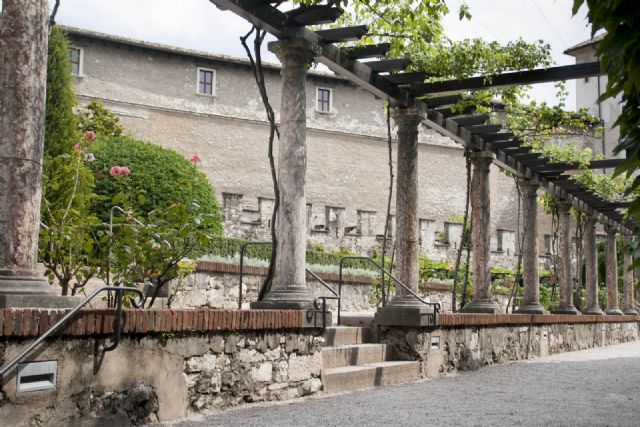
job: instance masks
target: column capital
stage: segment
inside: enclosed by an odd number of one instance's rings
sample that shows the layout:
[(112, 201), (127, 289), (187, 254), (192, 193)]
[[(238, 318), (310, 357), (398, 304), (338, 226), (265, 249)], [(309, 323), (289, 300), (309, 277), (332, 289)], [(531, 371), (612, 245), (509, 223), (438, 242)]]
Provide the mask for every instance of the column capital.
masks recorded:
[(618, 231), (616, 226), (605, 224), (604, 226), (604, 230), (607, 235), (611, 235), (615, 236), (615, 235), (617, 232)]
[(495, 156), (492, 152), (486, 151), (472, 151), (470, 154), (470, 158), (475, 168), (488, 171), (490, 166), (492, 162), (495, 158)]
[(571, 208), (572, 208), (572, 204), (569, 202), (565, 200), (558, 200), (556, 203), (557, 208), (559, 214), (568, 214)]
[(532, 188), (537, 190), (538, 189), (540, 185), (538, 181), (537, 180), (520, 177), (517, 178), (520, 187), (525, 188)]
[(319, 55), (322, 49), (316, 44), (303, 39), (293, 39), (291, 40), (281, 40), (270, 42), (268, 44), (268, 50), (276, 55), (281, 62), (283, 66), (295, 67), (296, 66), (308, 68), (312, 62), (315, 56)]
[(408, 107), (401, 107), (397, 106), (391, 108), (391, 116), (396, 124), (399, 126), (409, 126), (416, 127), (422, 121), (424, 113), (424, 109), (419, 106), (415, 105)]

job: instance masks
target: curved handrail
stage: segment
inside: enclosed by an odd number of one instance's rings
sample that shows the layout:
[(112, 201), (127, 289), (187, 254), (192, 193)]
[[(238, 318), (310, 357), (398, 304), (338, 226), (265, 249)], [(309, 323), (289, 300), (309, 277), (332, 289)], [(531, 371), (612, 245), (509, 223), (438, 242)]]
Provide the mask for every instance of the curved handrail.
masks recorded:
[[(429, 302), (423, 299), (414, 292), (407, 286), (396, 278), (389, 272), (369, 257), (363, 256), (346, 256), (341, 258), (339, 267), (338, 304), (338, 319), (337, 324), (340, 325), (341, 315), (341, 291), (343, 280), (343, 265), (346, 260), (365, 260), (372, 264), (396, 283), (405, 289), (405, 290), (419, 301), (426, 305), (430, 305), (434, 307), (434, 325), (435, 323), (437, 314), (441, 308), (440, 304), (436, 302)], [(385, 304), (386, 298), (384, 287), (384, 284), (381, 288), (382, 294), (383, 304)]]
[[(122, 305), (123, 293), (129, 291), (137, 293), (141, 302), (144, 298), (144, 293), (140, 290), (136, 288), (131, 288), (111, 286), (106, 286), (97, 289), (88, 296), (78, 305), (71, 310), (61, 319), (48, 329), (44, 334), (39, 337), (31, 344), (19, 353), (4, 366), (0, 370), (0, 377), (1, 377), (32, 351), (36, 347), (48, 337), (55, 332), (96, 296), (103, 291), (116, 291), (118, 298), (118, 304), (116, 320), (116, 329), (115, 327), (116, 338), (110, 346), (103, 349), (104, 352), (113, 350), (118, 344), (120, 340), (122, 317)], [(132, 299), (132, 305), (136, 308), (140, 308), (141, 304)]]

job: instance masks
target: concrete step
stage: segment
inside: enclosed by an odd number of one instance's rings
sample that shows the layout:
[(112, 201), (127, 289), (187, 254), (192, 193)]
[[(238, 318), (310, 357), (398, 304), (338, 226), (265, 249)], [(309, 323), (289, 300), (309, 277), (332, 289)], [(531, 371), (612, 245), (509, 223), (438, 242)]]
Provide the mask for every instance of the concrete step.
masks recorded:
[(335, 393), (358, 390), (383, 385), (399, 384), (419, 380), (419, 363), (414, 361), (388, 361), (358, 366), (353, 366), (339, 367), (328, 369), (323, 369), (322, 374), (324, 389), (324, 393), (328, 394)]
[(322, 367), (325, 369), (356, 365), (362, 365), (387, 361), (391, 358), (391, 354), (392, 350), (390, 346), (385, 344), (373, 344), (362, 344), (326, 347), (322, 348)]
[(374, 318), (374, 313), (362, 313), (346, 312), (342, 312), (341, 315), (340, 326), (372, 327)]
[(353, 344), (359, 344), (373, 342), (374, 336), (372, 328), (343, 326), (338, 326), (336, 327), (328, 327), (325, 331), (326, 346), (331, 346)]

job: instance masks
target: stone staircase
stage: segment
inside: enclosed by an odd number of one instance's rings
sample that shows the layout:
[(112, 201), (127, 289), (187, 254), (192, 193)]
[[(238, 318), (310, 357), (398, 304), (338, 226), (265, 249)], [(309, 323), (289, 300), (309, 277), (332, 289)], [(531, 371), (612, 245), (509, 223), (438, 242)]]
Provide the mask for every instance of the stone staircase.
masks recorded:
[(325, 333), (326, 343), (322, 350), (322, 378), (324, 386), (324, 393), (329, 394), (351, 391), (383, 385), (397, 384), (419, 380), (419, 363), (412, 361), (392, 361), (392, 349), (388, 344), (378, 344), (373, 328), (369, 326), (336, 326), (327, 328)]

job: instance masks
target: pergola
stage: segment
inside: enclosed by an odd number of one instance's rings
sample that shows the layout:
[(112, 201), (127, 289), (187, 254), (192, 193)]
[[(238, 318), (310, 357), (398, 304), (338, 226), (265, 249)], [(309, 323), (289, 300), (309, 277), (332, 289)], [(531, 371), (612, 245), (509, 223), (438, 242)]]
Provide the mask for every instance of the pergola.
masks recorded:
[[(405, 71), (412, 61), (406, 58), (382, 59), (391, 47), (387, 43), (345, 48), (337, 47), (337, 43), (360, 40), (369, 31), (365, 25), (314, 31), (309, 26), (335, 22), (345, 11), (334, 5), (307, 6), (284, 12), (275, 7), (279, 2), (271, 0), (209, 0), (223, 10), (229, 10), (278, 38), (269, 47), (281, 60), (283, 76), (279, 179), (294, 190), (284, 189), (281, 201), (287, 213), (276, 225), (279, 233), (278, 250), (281, 260), (276, 259), (274, 289), (255, 307), (302, 306), (310, 299), (304, 288), (303, 266), (292, 266), (304, 251), (304, 215), (300, 208), (304, 201), (304, 181), (296, 182), (295, 177), (304, 177), (305, 164), (288, 156), (305, 153), (304, 81), (307, 66), (313, 61), (323, 64), (332, 71), (394, 106), (392, 115), (398, 128), (397, 180), (403, 183), (403, 190), (396, 195), (396, 220), (397, 278), (417, 293), (417, 143), (418, 125), (422, 123), (470, 149), (474, 168), (471, 192), (474, 300), (462, 310), (477, 313), (496, 313), (497, 309), (490, 294), (489, 203), (489, 166), (492, 162), (514, 173), (520, 181), (524, 202), (524, 222), (523, 257), (525, 296), (518, 313), (545, 313), (539, 302), (536, 190), (540, 187), (558, 197), (560, 245), (559, 258), (561, 304), (557, 313), (579, 314), (572, 302), (571, 240), (569, 210), (572, 206), (588, 216), (585, 241), (587, 293), (587, 308), (583, 313), (602, 314), (597, 301), (597, 260), (595, 244), (596, 222), (604, 224), (608, 234), (607, 280), (608, 294), (607, 314), (621, 314), (617, 304), (617, 275), (615, 253), (615, 234), (618, 230), (628, 235), (633, 224), (623, 222), (623, 215), (619, 210), (628, 204), (605, 201), (593, 192), (580, 186), (565, 173), (578, 168), (576, 164), (552, 163), (523, 144), (521, 140), (498, 124), (486, 124), (489, 116), (469, 110), (460, 115), (453, 107), (462, 97), (461, 92), (581, 78), (602, 74), (599, 63), (595, 62), (428, 83), (423, 82), (431, 75), (423, 71)], [(376, 316), (379, 324), (423, 324), (427, 309), (410, 293), (401, 287), (388, 307), (380, 308)], [(615, 167), (621, 159), (591, 161), (589, 168), (596, 169)], [(625, 312), (631, 313), (633, 297), (625, 290)]]

